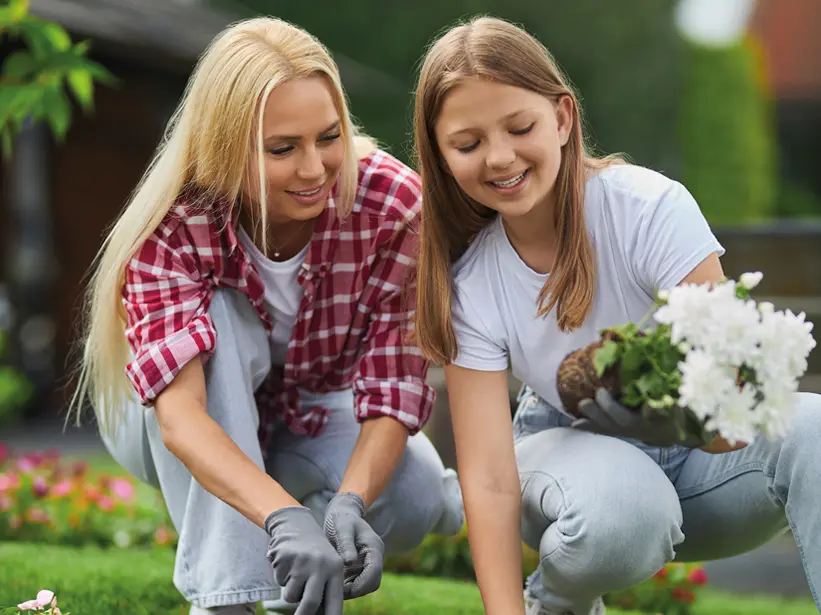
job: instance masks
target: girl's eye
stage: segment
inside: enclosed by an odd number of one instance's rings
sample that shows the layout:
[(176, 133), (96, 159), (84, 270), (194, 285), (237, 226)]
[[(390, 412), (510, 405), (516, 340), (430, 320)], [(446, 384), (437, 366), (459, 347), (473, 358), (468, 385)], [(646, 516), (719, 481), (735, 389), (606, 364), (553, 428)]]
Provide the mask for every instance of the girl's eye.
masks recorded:
[(510, 130), (511, 134), (516, 135), (524, 135), (528, 133), (532, 130), (535, 125), (535, 121), (528, 126), (522, 129), (516, 130)]
[(339, 133), (334, 133), (334, 134), (323, 136), (320, 140), (324, 142), (331, 142), (340, 138), (341, 134)]
[(467, 154), (473, 151), (478, 147), (479, 143), (479, 141), (477, 141), (472, 144), (467, 146), (462, 147), (458, 147), (456, 148), (459, 152)]

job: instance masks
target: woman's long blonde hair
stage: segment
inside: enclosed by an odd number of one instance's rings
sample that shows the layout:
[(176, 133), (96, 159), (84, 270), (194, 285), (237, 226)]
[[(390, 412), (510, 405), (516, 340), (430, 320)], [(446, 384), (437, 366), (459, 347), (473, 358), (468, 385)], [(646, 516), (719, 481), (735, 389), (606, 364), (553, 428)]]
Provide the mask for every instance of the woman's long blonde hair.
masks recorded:
[[(264, 101), (276, 86), (290, 79), (318, 75), (327, 78), (341, 119), (341, 137), (347, 148), (336, 189), (335, 202), (338, 214), (345, 215), (352, 207), (357, 189), (358, 159), (373, 150), (373, 142), (359, 134), (350, 117), (337, 66), (324, 46), (309, 33), (276, 18), (260, 17), (233, 24), (216, 37), (202, 55), (193, 72), (179, 106), (172, 117), (154, 157), (98, 253), (86, 300), (79, 378), (68, 410), (79, 415), (83, 405), (90, 400), (104, 433), (114, 432), (130, 395), (130, 384), (123, 370), (129, 360), (129, 348), (125, 335), (126, 319), (121, 295), (127, 263), (166, 217), (184, 187), (191, 185), (210, 197), (205, 203), (227, 202), (236, 207), (244, 184), (260, 188), (258, 203), (266, 203), (262, 129)], [(247, 182), (254, 145), (260, 181)], [(266, 207), (259, 206), (258, 218), (264, 229), (267, 221)]]
[(529, 90), (554, 100), (562, 96), (569, 96), (573, 103), (572, 130), (562, 153), (562, 159), (555, 186), (556, 202), (555, 221), (558, 240), (558, 254), (550, 275), (538, 298), (540, 317), (556, 308), (558, 326), (565, 331), (580, 327), (590, 310), (594, 289), (594, 255), (584, 222), (584, 187), (587, 170), (601, 168), (621, 159), (616, 157), (600, 159), (591, 155), (586, 148), (578, 99), (549, 52), (539, 41), (515, 25), (493, 17), (479, 17), (453, 27), (432, 44), (423, 61), (416, 89), (414, 117), (417, 163), (423, 183), (423, 202), (417, 302), (416, 340), (424, 355), (437, 364), (448, 364), (457, 356), (458, 349), (451, 317), (452, 286), (451, 265), (464, 253), (472, 239), (496, 216), (496, 212), (469, 197), (446, 170), (436, 141), (434, 128), (444, 101), (449, 91), (465, 79), (477, 77)]

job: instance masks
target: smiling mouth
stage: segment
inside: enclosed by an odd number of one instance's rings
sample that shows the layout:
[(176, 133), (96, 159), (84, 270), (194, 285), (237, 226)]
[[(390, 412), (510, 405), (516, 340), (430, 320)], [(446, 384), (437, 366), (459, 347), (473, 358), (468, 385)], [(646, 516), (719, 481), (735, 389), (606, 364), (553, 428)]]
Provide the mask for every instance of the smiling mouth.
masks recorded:
[(321, 191), (322, 185), (313, 189), (308, 190), (304, 191), (286, 191), (292, 194), (299, 196), (311, 196), (315, 195)]
[(531, 169), (526, 169), (526, 170), (515, 176), (509, 179), (501, 181), (488, 181), (487, 183), (493, 186), (501, 188), (509, 188), (513, 187), (522, 181), (526, 177), (530, 170)]

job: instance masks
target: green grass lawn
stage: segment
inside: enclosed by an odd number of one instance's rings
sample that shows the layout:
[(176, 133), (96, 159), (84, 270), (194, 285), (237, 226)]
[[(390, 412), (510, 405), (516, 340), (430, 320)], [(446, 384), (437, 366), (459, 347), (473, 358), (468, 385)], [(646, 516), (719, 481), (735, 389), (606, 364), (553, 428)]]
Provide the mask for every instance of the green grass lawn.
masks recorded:
[[(82, 549), (18, 543), (0, 543), (0, 606), (9, 606), (33, 597), (43, 587), (56, 592), (60, 606), (74, 615), (96, 615), (106, 613), (127, 613), (131, 615), (185, 615), (189, 609), (171, 583), (174, 553), (167, 549), (141, 550), (134, 549), (118, 550)], [(406, 576), (386, 575), (381, 590), (367, 597), (346, 603), (346, 615), (481, 615), (483, 611), (478, 591), (474, 584)], [(817, 612), (809, 600), (788, 601), (761, 597), (739, 597), (708, 590), (699, 597), (694, 609), (694, 615), (813, 615)]]

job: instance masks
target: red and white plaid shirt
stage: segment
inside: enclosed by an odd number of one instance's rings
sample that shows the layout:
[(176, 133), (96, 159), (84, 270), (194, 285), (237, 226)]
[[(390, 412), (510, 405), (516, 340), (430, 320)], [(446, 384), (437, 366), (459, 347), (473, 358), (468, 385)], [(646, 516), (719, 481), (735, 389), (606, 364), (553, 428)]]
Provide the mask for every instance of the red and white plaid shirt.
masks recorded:
[[(378, 151), (359, 162), (358, 190), (352, 213), (340, 220), (332, 200), (318, 219), (304, 265), (297, 276), (304, 293), (292, 333), (283, 370), (274, 370), (255, 393), (260, 417), (260, 439), (265, 453), (270, 434), (280, 416), (295, 434), (318, 435), (327, 421), (327, 409), (318, 407), (300, 410), (298, 389), (322, 392), (353, 387), (357, 419), (386, 415), (401, 421), (414, 434), (428, 421), (435, 393), (426, 382), (428, 365), (417, 348), (408, 341), (415, 302), (415, 273), (421, 193), (420, 179), (414, 171), (386, 153)], [(239, 242), (232, 222), (226, 223), (226, 207), (210, 203), (206, 208), (184, 192), (173, 209), (127, 265), (123, 295), (127, 318), (126, 335), (135, 358), (125, 369), (143, 404), (150, 405), (189, 360), (200, 354), (211, 355), (218, 335), (208, 310), (215, 288), (235, 288), (246, 294), (270, 335), (273, 322), (264, 307), (264, 284)]]

